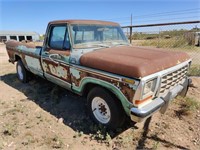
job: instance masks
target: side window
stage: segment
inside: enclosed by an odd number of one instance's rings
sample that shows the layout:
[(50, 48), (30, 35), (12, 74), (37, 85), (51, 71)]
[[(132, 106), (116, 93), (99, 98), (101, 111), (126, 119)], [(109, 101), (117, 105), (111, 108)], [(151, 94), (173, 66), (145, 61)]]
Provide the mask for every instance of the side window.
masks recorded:
[(53, 26), (52, 25), (51, 30), (49, 41), (49, 45), (51, 48), (64, 50), (65, 49), (69, 49), (69, 41), (67, 27), (65, 26)]

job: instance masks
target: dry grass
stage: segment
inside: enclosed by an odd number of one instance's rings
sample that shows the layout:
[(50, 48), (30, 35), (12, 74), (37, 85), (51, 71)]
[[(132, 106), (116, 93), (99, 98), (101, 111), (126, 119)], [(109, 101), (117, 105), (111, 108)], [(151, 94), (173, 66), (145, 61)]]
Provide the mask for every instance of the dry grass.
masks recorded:
[(180, 109), (179, 109), (175, 111), (176, 115), (180, 118), (182, 118), (182, 116), (186, 116), (190, 115), (195, 111), (199, 109), (200, 109), (200, 102), (193, 98), (189, 97), (181, 98), (183, 97), (178, 97), (177, 99), (181, 100)]
[(55, 149), (59, 149), (63, 147), (63, 143), (60, 137), (59, 137), (55, 135), (56, 136), (50, 137), (44, 137), (45, 141), (45, 144), (49, 146), (51, 148)]
[(174, 38), (166, 39), (160, 38), (147, 40), (143, 40), (136, 45), (143, 46), (152, 46), (160, 48), (180, 48), (184, 50), (189, 50), (192, 51), (190, 50), (198, 51), (196, 50), (200, 51), (200, 47), (197, 47), (193, 45), (189, 45), (191, 44), (187, 41), (188, 40), (182, 37), (172, 37)]
[(190, 68), (188, 75), (191, 76), (200, 76), (200, 65), (192, 65)]

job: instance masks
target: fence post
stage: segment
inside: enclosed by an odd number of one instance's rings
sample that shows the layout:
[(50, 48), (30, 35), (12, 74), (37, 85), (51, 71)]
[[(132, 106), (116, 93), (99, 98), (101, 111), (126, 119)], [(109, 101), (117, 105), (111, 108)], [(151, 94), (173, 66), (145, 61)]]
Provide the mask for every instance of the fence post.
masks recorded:
[(158, 39), (157, 48), (160, 48), (160, 43), (162, 39), (161, 38), (161, 28), (159, 27)]
[(130, 26), (130, 44), (132, 44), (132, 26)]

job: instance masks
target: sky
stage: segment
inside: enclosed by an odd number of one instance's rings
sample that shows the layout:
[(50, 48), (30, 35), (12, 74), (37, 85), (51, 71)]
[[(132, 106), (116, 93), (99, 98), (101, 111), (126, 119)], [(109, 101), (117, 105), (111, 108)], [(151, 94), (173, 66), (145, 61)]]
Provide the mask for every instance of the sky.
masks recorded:
[(122, 26), (126, 25), (130, 25), (131, 15), (132, 14), (132, 25), (145, 24), (171, 22), (181, 21), (200, 20), (200, 0), (106, 0), (72, 0), (18, 0), (0, 0), (0, 30), (30, 31), (34, 31), (44, 35), (46, 28), (49, 21), (55, 20), (66, 19), (86, 19), (105, 20), (117, 22)]

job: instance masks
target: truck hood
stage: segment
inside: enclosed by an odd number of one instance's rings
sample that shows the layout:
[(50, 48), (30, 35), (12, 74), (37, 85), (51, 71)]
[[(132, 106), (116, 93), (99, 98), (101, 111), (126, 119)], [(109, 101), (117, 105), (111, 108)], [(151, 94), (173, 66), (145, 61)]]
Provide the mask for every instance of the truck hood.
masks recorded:
[(157, 49), (136, 47), (128, 46), (121, 46), (117, 47), (114, 47), (96, 50), (82, 55), (80, 59), (80, 64), (83, 66), (89, 67), (105, 71), (116, 74), (134, 78), (141, 78), (146, 76), (163, 70), (174, 66), (190, 59), (189, 55), (183, 52), (175, 52)]

